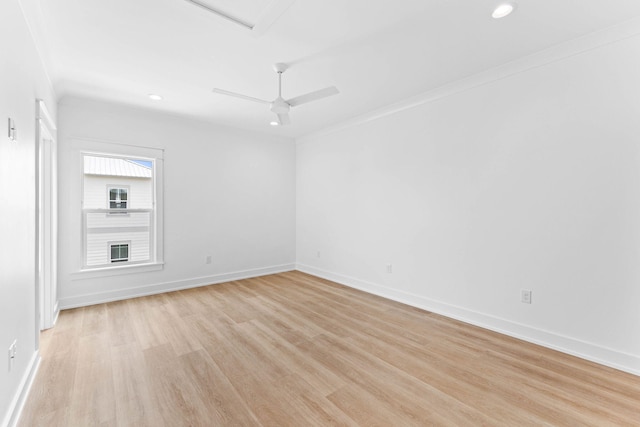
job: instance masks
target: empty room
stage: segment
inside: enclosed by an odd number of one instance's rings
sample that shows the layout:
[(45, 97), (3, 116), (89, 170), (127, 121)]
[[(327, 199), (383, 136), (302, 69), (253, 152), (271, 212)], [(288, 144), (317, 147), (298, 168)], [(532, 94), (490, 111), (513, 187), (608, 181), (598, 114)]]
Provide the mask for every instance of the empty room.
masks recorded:
[(103, 426), (640, 426), (640, 3), (634, 0), (109, 0), (1, 0), (0, 5), (0, 355), (0, 427)]

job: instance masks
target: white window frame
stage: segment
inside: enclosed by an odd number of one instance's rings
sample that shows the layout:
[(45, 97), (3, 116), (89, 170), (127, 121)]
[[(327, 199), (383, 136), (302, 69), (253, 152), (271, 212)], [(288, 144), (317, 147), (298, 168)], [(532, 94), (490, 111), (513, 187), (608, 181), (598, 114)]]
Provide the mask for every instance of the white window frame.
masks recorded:
[[(81, 243), (77, 271), (71, 275), (75, 279), (105, 277), (126, 274), (161, 270), (164, 265), (164, 250), (163, 241), (164, 222), (163, 201), (164, 197), (163, 182), (164, 150), (155, 148), (110, 142), (72, 138), (71, 143), (72, 150), (77, 154), (75, 166), (79, 177), (77, 189), (73, 194), (78, 194), (80, 205), (78, 212), (81, 225), (79, 238)], [(87, 253), (83, 207), (84, 181), (84, 155), (147, 160), (152, 162), (153, 168), (152, 186), (154, 194), (153, 201), (153, 216), (154, 224), (152, 236), (150, 236), (150, 261), (138, 262), (129, 261), (96, 266), (86, 266), (86, 253)], [(127, 208), (126, 213), (134, 210)]]

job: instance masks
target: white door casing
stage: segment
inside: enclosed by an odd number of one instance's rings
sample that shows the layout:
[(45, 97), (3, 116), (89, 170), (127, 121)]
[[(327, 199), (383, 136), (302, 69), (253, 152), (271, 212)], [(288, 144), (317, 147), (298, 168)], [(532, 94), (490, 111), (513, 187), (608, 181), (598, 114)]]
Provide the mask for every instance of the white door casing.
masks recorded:
[(39, 330), (51, 328), (54, 324), (58, 314), (57, 291), (57, 160), (56, 127), (43, 101), (38, 99), (37, 104), (37, 164), (37, 222), (36, 227), (37, 231), (36, 296), (37, 314), (40, 318), (35, 322)]

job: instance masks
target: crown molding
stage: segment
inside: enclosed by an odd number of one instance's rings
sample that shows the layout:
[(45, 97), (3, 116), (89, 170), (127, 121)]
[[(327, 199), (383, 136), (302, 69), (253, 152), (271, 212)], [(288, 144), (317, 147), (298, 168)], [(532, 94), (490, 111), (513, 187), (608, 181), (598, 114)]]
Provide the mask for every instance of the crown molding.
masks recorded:
[(609, 45), (640, 35), (640, 18), (635, 18), (616, 25), (609, 27), (545, 49), (524, 57), (446, 84), (396, 103), (374, 110), (337, 124), (295, 139), (298, 144), (309, 142), (319, 137), (324, 136), (388, 116), (459, 93), (504, 79), (537, 68), (551, 64)]

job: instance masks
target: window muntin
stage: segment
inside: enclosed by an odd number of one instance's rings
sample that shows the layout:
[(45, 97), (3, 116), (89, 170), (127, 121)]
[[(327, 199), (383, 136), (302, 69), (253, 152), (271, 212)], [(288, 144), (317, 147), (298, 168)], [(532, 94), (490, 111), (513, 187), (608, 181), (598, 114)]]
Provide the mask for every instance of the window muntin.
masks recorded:
[(124, 188), (110, 187), (108, 190), (108, 200), (110, 209), (127, 209), (128, 197), (128, 188)]
[(110, 262), (112, 263), (125, 262), (129, 261), (129, 243), (118, 243), (109, 245), (110, 249)]

